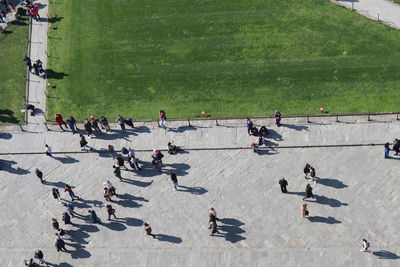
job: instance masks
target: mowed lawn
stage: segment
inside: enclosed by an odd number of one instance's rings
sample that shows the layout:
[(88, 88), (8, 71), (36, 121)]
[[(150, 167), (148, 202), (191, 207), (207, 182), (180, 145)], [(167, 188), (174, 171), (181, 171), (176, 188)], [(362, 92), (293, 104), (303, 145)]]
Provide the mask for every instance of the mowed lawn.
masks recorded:
[(7, 27), (5, 33), (0, 33), (0, 60), (1, 64), (0, 77), (0, 123), (19, 123), (24, 121), (24, 113), (20, 113), (23, 108), (26, 92), (26, 67), (22, 60), (26, 56), (27, 52), (28, 31), (29, 29), (28, 25), (24, 25), (26, 21), (20, 21), (19, 25), (11, 24)]
[(48, 114), (53, 115), (56, 111), (82, 119), (91, 115), (105, 115), (113, 120), (119, 114), (137, 119), (156, 118), (160, 109), (165, 109), (169, 118), (199, 117), (202, 110), (213, 117), (272, 115), (276, 108), (284, 114), (319, 113), (319, 106), (332, 113), (400, 111), (399, 101), (400, 93), (400, 32), (324, 0), (295, 0), (291, 1), (263, 0), (210, 1), (176, 0), (153, 1), (145, 0), (86, 0), (82, 1), (58, 1), (50, 6), (50, 16), (57, 16), (50, 30), (50, 67), (55, 73), (56, 79), (50, 80)]

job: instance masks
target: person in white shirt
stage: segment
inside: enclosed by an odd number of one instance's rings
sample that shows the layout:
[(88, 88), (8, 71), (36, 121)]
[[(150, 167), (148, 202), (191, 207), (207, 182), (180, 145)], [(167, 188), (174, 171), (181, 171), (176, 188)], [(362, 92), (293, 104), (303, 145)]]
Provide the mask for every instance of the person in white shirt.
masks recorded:
[(51, 147), (46, 144), (45, 143), (45, 148), (46, 146), (45, 151), (46, 155), (50, 156), (51, 157), (52, 157), (52, 153), (51, 155), (52, 150)]

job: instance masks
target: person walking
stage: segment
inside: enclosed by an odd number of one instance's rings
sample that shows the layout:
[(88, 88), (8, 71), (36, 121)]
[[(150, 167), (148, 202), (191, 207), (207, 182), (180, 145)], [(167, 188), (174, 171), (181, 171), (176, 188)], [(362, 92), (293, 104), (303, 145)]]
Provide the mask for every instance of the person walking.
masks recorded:
[(179, 184), (178, 186), (178, 182), (177, 175), (174, 173), (170, 173), (170, 178), (173, 183), (173, 186), (175, 191), (178, 190)]
[(63, 119), (62, 115), (60, 114), (55, 114), (54, 121), (55, 119), (55, 121), (59, 126), (62, 131), (65, 131), (62, 126), (63, 124), (68, 130), (68, 127), (66, 123)]
[(93, 150), (93, 147), (90, 147), (88, 144), (88, 143), (83, 135), (81, 133), (80, 138), (80, 146), (82, 151), (86, 151), (88, 152)]
[(311, 184), (307, 184), (305, 192), (305, 197), (302, 199), (305, 200), (307, 198), (315, 198), (313, 194), (313, 190), (312, 192), (313, 188), (309, 185)]
[(107, 132), (111, 131), (111, 128), (110, 128), (108, 120), (103, 116), (101, 116), (99, 122), (100, 120), (100, 122), (102, 126), (106, 131)]
[(251, 131), (254, 126), (253, 122), (249, 119), (251, 118), (247, 118), (247, 127), (248, 135), (251, 135), (252, 134)]
[(125, 120), (126, 122), (125, 118), (124, 118), (120, 115), (118, 115), (117, 120), (117, 121), (119, 124), (122, 130), (125, 130)]
[(52, 194), (54, 198), (55, 199), (56, 199), (61, 203), (62, 203), (59, 190), (58, 189), (54, 187), (53, 189), (52, 187)]
[(302, 218), (309, 217), (309, 212), (307, 208), (307, 204), (302, 204), (301, 209), (301, 214)]
[(52, 151), (51, 147), (46, 144), (45, 145), (45, 154), (48, 156), (52, 157)]
[(52, 221), (52, 225), (55, 230), (59, 230), (59, 224), (56, 218), (52, 218), (51, 221)]
[(310, 171), (311, 181), (315, 182), (314, 183), (315, 186), (317, 183), (316, 172), (314, 167), (310, 166)]
[(91, 123), (93, 128), (94, 128), (97, 133), (102, 133), (102, 132), (99, 127), (98, 122), (97, 118), (96, 120), (93, 115), (90, 116), (91, 119)]
[(303, 171), (305, 175), (305, 179), (309, 179), (307, 177), (310, 172), (310, 166), (311, 168), (310, 164), (307, 163), (305, 166)]
[(115, 216), (114, 217), (116, 220), (117, 218), (115, 214), (115, 209), (109, 204), (106, 205), (108, 216), (108, 220), (111, 220), (111, 216)]
[(23, 61), (27, 66), (29, 69), (30, 74), (33, 67), (32, 66), (32, 62), (30, 58), (29, 57), (25, 57), (23, 60)]
[(43, 178), (43, 173), (37, 168), (36, 167), (35, 172), (36, 176), (39, 178), (41, 183), (44, 184), (45, 182), (45, 180)]
[(144, 222), (144, 228), (146, 232), (146, 234), (152, 236), (154, 238), (156, 238), (156, 235), (154, 234), (152, 234), (152, 229), (149, 224), (150, 223)]
[(62, 221), (64, 221), (65, 225), (70, 224), (72, 225), (73, 223), (71, 222), (71, 218), (69, 214), (66, 212), (62, 212)]
[(76, 199), (80, 200), (78, 199), (80, 198), (76, 196), (71, 187), (67, 184), (64, 187), (64, 191), (67, 192), (68, 192), (69, 196), (70, 196), (72, 201), (74, 201)]
[(116, 162), (117, 164), (120, 168), (123, 167), (126, 171), (127, 169), (127, 168), (124, 164), (124, 160), (122, 156), (120, 155), (119, 154), (116, 158)]
[(34, 258), (38, 259), (40, 264), (46, 264), (44, 265), (49, 266), (47, 262), (44, 259), (44, 255), (42, 251), (38, 249), (38, 250), (35, 251)]
[(76, 125), (77, 122), (73, 116), (70, 116), (66, 121), (67, 124), (71, 130), (73, 134), (77, 133), (78, 129), (79, 130), (77, 126)]
[(71, 217), (75, 217), (74, 206), (72, 203), (65, 203), (64, 205), (67, 209), (67, 210)]
[(275, 119), (275, 122), (278, 127), (282, 126), (281, 125), (281, 114), (277, 109), (274, 115)]
[(86, 132), (89, 139), (91, 139), (91, 136), (93, 133), (91, 124), (87, 118), (84, 122), (84, 128)]
[(164, 110), (160, 110), (159, 114), (160, 120), (160, 125), (165, 131), (167, 127), (167, 121), (166, 112)]
[(384, 146), (384, 158), (390, 158), (389, 154), (390, 150), (389, 143), (387, 142)]
[(286, 193), (288, 192), (286, 186), (288, 186), (288, 182), (284, 179), (286, 178), (281, 178), (283, 179), (279, 180), (279, 183), (281, 190), (282, 193)]
[(62, 251), (67, 252), (67, 249), (65, 247), (65, 243), (63, 239), (59, 237), (56, 238), (55, 246), (57, 250), (57, 252), (58, 252)]
[(217, 216), (216, 210), (212, 207), (211, 206), (209, 210), (209, 214), (210, 218), (212, 215), (214, 217), (216, 221), (220, 221), (219, 220)]
[(361, 247), (363, 248), (359, 251), (364, 252), (370, 252), (369, 250), (370, 244), (366, 239), (362, 239), (363, 242)]
[(210, 221), (209, 224), (209, 229), (211, 229), (210, 235), (212, 236), (217, 233), (220, 234), (219, 230), (218, 232), (218, 227), (216, 221), (214, 220), (212, 221)]
[(119, 166), (117, 166), (113, 165), (114, 171), (114, 175), (118, 178), (119, 178), (122, 183), (123, 179), (121, 176), (121, 171)]

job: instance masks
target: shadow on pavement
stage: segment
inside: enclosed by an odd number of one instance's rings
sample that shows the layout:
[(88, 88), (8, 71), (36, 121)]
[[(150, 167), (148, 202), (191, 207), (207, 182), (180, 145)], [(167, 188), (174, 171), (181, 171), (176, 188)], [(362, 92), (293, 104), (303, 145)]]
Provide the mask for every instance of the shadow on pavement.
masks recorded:
[(308, 219), (311, 222), (315, 222), (331, 224), (338, 224), (342, 222), (334, 218), (329, 216), (330, 217), (313, 216), (308, 217)]
[(384, 250), (379, 250), (381, 251), (376, 251), (371, 253), (376, 256), (380, 259), (400, 259), (400, 257), (396, 254), (395, 253)]
[(156, 234), (156, 239), (159, 241), (164, 242), (168, 242), (178, 244), (182, 242), (182, 239), (179, 237), (171, 236), (163, 234)]
[(223, 225), (220, 226), (220, 229), (225, 232), (223, 235), (226, 240), (232, 243), (234, 243), (247, 239), (244, 237), (240, 235), (246, 232), (242, 229), (240, 227), (244, 225), (244, 223), (236, 219), (232, 218), (224, 218), (219, 220)]
[(317, 177), (317, 180), (318, 184), (322, 184), (323, 185), (332, 187), (337, 188), (339, 189), (349, 187), (341, 181), (336, 179), (328, 178), (323, 178)]
[(149, 182), (144, 182), (130, 179), (126, 178), (125, 179), (124, 177), (122, 182), (123, 182), (137, 186), (141, 187), (145, 187), (150, 186), (153, 182), (153, 180), (152, 180)]
[(347, 206), (348, 204), (332, 198), (330, 198), (323, 196), (315, 195), (316, 201), (319, 204), (329, 205), (330, 207), (334, 207)]
[(18, 168), (14, 168), (12, 165), (16, 164), (17, 162), (9, 160), (6, 160), (0, 159), (0, 170), (6, 171), (10, 173), (20, 175), (24, 175), (30, 173), (30, 171), (28, 170), (23, 169), (19, 167)]
[(0, 132), (0, 138), (3, 139), (11, 139), (12, 138), (12, 134), (8, 133), (4, 133)]
[(284, 127), (298, 131), (304, 131), (302, 130), (309, 131), (309, 127), (304, 125), (287, 124), (286, 124), (281, 124), (281, 127)]
[(181, 186), (181, 184), (178, 188), (178, 191), (190, 193), (196, 195), (200, 195), (204, 194), (208, 192), (209, 191), (202, 187), (193, 187)]
[(115, 219), (111, 221), (110, 221), (107, 223), (102, 223), (102, 227), (103, 226), (110, 229), (111, 230), (118, 231), (122, 231), (127, 229), (127, 227), (118, 220), (120, 219)]
[(62, 157), (58, 157), (53, 155), (53, 158), (59, 161), (64, 164), (72, 164), (78, 162), (80, 161), (72, 157), (68, 156)]

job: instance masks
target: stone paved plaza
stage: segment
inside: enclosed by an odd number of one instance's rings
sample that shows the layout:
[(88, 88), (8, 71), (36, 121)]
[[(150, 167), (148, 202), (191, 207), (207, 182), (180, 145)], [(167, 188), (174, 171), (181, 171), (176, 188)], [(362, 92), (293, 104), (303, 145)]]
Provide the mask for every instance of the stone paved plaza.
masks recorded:
[[(46, 260), (55, 266), (400, 266), (400, 257), (398, 223), (400, 217), (397, 211), (400, 183), (398, 177), (400, 158), (383, 159), (383, 146), (339, 146), (354, 144), (380, 144), (394, 139), (399, 133), (400, 123), (391, 117), (382, 117), (370, 122), (363, 118), (347, 118), (348, 122), (318, 121), (309, 124), (299, 120), (286, 120), (279, 129), (268, 120), (253, 120), (258, 125), (265, 124), (270, 130), (269, 142), (276, 148), (253, 153), (248, 147), (255, 138), (247, 135), (244, 120), (220, 121), (221, 126), (215, 126), (215, 121), (191, 122), (196, 127), (187, 127), (184, 122), (171, 122), (169, 131), (158, 128), (155, 123), (138, 123), (135, 129), (122, 132), (114, 126), (115, 131), (89, 140), (89, 144), (100, 150), (111, 143), (117, 149), (131, 146), (140, 151), (136, 153), (144, 168), (143, 172), (121, 171), (125, 182), (119, 182), (112, 172), (113, 158), (106, 152), (82, 153), (79, 148), (79, 137), (68, 132), (63, 133), (51, 126), (52, 131), (45, 131), (41, 125), (28, 125), (24, 133), (13, 127), (3, 127), (0, 136), (1, 156), (1, 177), (2, 219), (0, 224), (1, 242), (1, 266), (21, 266), (23, 259), (31, 257), (37, 248), (43, 250)], [(62, 187), (65, 183), (70, 184), (82, 201), (75, 201), (79, 217), (71, 218), (75, 226), (64, 226), (60, 215), (65, 209), (51, 195), (51, 187)], [(305, 162), (315, 166), (319, 183), (313, 187), (316, 200), (306, 200), (310, 213), (310, 219), (301, 219), (300, 212), (306, 181), (302, 172)], [(178, 155), (165, 154), (162, 173), (150, 168), (150, 155), (153, 148), (164, 148), (169, 139), (186, 149)], [(102, 183), (107, 180), (113, 181), (120, 196), (111, 202), (119, 219), (108, 222), (103, 195)], [(56, 217), (62, 227), (68, 230), (71, 240), (66, 239), (68, 253), (56, 251), (54, 245), (55, 234), (50, 219)], [(208, 218), (207, 212), (211, 205), (217, 210), (221, 235), (210, 236), (207, 228)], [(176, 172), (181, 186), (179, 191), (173, 191), (168, 171)], [(91, 224), (88, 214), (88, 209), (95, 209), (104, 224)], [(144, 220), (150, 223), (158, 239), (146, 236), (142, 224)], [(278, 181), (283, 176), (289, 181), (288, 194), (281, 194)], [(372, 253), (360, 252), (361, 238), (369, 239)], [(33, 172), (36, 167), (44, 172), (47, 183), (43, 186)], [(44, 155), (44, 143), (48, 143), (55, 153), (53, 158)], [(335, 147), (289, 148), (293, 145), (299, 146), (320, 145), (340, 145)], [(69, 196), (60, 190), (63, 198), (69, 200)], [(6, 154), (13, 152), (23, 153), (18, 155)]]

